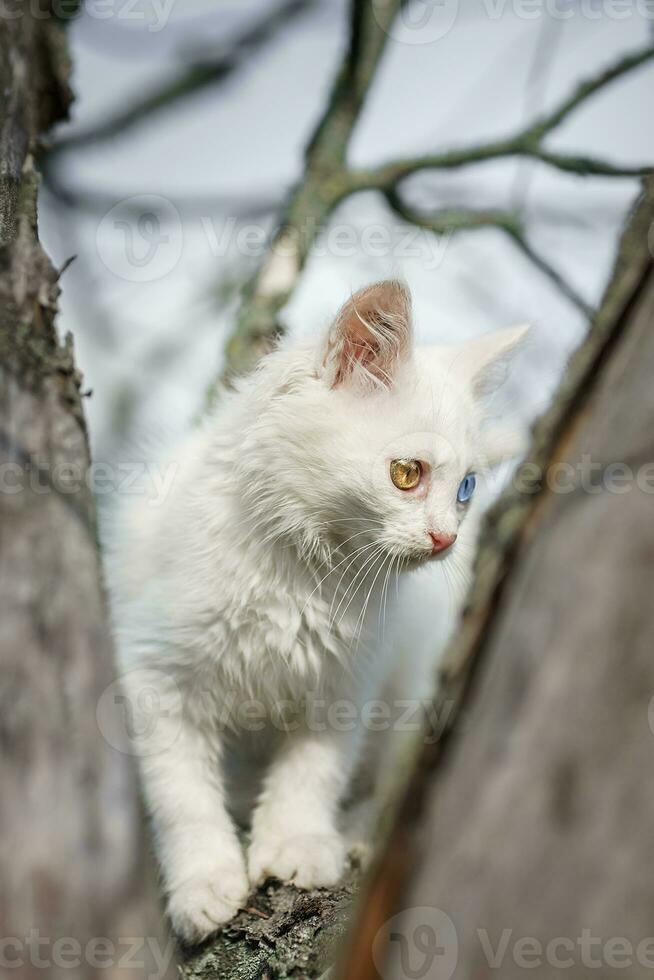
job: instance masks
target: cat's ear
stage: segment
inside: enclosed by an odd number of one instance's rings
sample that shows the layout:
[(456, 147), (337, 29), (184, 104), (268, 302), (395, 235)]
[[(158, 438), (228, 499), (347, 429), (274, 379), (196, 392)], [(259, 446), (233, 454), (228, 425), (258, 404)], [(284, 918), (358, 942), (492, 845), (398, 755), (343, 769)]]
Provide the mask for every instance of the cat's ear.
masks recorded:
[(410, 354), (412, 332), (411, 323), (411, 299), (408, 287), (398, 280), (387, 280), (376, 283), (358, 291), (340, 309), (330, 329), (324, 346), (321, 366), (325, 380), (333, 388), (350, 383), (391, 387), (398, 365)]
[(465, 343), (461, 347), (456, 366), (463, 370), (476, 397), (482, 397), (491, 393), (499, 388), (507, 378), (509, 362), (523, 344), (530, 328), (526, 325), (493, 331)]

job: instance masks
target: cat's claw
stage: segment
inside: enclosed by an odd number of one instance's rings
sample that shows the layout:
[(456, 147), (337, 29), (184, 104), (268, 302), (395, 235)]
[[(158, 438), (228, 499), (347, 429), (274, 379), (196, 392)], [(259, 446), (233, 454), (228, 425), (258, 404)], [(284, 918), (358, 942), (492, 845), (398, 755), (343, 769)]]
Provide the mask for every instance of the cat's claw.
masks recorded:
[(343, 839), (337, 834), (304, 834), (289, 838), (273, 837), (262, 840), (254, 840), (250, 847), (248, 855), (248, 872), (252, 885), (257, 885), (270, 877), (289, 882), (302, 889), (333, 886), (338, 882), (344, 871), (347, 851)]
[(232, 919), (241, 907), (245, 906), (249, 891), (249, 884), (243, 869), (230, 867), (215, 867), (212, 873), (195, 878), (173, 890), (169, 896), (167, 908), (174, 932), (184, 943), (191, 944), (199, 943)]

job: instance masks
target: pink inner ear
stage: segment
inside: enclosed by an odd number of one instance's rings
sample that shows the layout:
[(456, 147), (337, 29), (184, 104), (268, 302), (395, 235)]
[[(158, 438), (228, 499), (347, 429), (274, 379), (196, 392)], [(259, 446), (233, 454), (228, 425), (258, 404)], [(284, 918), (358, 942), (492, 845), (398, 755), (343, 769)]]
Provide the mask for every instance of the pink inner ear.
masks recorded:
[(332, 389), (343, 383), (359, 368), (372, 379), (376, 379), (386, 385), (391, 383), (392, 375), (398, 361), (407, 355), (410, 344), (410, 297), (407, 290), (401, 283), (390, 281), (375, 284), (356, 294), (341, 310), (337, 318), (328, 341), (325, 363), (331, 362), (333, 366)]
[(374, 341), (367, 328), (357, 320), (354, 324), (350, 325), (341, 345), (337, 374), (332, 385), (332, 389), (343, 381), (344, 377), (350, 373), (353, 362), (358, 363), (376, 377), (380, 376), (375, 369), (375, 362), (379, 355), (379, 346)]

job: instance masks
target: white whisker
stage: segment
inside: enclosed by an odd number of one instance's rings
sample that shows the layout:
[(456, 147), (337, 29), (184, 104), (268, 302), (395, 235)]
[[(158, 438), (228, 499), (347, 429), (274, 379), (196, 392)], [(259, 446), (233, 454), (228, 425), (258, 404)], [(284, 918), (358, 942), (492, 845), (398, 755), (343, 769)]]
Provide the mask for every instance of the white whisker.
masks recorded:
[[(339, 619), (339, 623), (342, 622), (359, 589), (365, 583), (365, 575), (369, 568), (373, 566), (379, 556), (384, 550), (381, 546), (377, 545), (376, 550), (369, 556), (367, 556), (366, 561), (356, 574), (346, 590), (337, 607), (332, 618), (330, 620), (330, 627), (333, 626), (339, 611), (350, 590), (353, 589), (351, 597), (348, 602)], [(356, 585), (358, 577), (361, 576), (360, 582)]]

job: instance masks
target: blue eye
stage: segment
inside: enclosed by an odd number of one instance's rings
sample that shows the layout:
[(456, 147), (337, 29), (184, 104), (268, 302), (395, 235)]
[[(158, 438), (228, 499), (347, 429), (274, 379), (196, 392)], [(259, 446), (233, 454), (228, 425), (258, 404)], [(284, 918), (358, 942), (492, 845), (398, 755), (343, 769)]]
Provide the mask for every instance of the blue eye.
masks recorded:
[(469, 473), (463, 479), (458, 489), (457, 496), (458, 503), (465, 503), (470, 500), (474, 492), (476, 485), (476, 477), (474, 473)]

